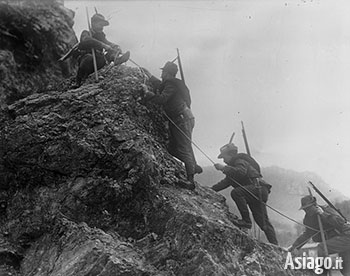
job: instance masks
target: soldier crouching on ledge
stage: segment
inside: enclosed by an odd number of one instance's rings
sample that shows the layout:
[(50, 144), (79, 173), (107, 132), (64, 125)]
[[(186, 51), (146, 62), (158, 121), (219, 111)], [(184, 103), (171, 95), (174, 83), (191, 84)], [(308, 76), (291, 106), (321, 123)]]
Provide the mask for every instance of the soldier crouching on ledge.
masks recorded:
[(105, 19), (103, 15), (97, 13), (92, 16), (91, 21), (91, 32), (85, 29), (81, 34), (80, 39), (80, 43), (78, 44), (77, 51), (73, 54), (78, 60), (79, 67), (76, 78), (76, 86), (79, 87), (84, 80), (91, 74), (94, 72), (94, 64), (92, 52), (92, 49), (94, 49), (95, 53), (97, 68), (99, 70), (107, 64), (113, 61), (115, 65), (121, 64), (125, 62), (129, 59), (130, 55), (129, 51), (121, 55), (121, 50), (119, 46), (107, 40), (103, 28), (109, 25), (109, 22)]

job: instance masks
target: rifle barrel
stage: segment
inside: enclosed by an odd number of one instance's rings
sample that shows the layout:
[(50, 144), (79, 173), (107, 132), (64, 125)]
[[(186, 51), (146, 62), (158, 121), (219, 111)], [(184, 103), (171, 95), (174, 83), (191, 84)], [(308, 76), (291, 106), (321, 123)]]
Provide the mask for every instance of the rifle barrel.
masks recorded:
[(309, 183), (312, 187), (320, 196), (328, 205), (336, 211), (337, 211), (340, 216), (346, 221), (347, 221), (347, 218), (342, 214), (340, 210), (335, 207), (329, 199), (328, 201), (328, 198), (324, 195), (323, 194), (310, 180)]
[(185, 83), (184, 73), (183, 71), (180, 55), (178, 47), (177, 49), (177, 56), (178, 54), (177, 58), (178, 60), (180, 73), (182, 81)]
[[(326, 242), (323, 226), (321, 219), (319, 214), (317, 214), (317, 217), (320, 230), (321, 233), (321, 237), (324, 249), (325, 254), (328, 258), (329, 253), (328, 255), (328, 248)], [(311, 190), (308, 186), (309, 195), (313, 197), (313, 195)]]
[(246, 151), (249, 156), (251, 156), (251, 155), (248, 142), (244, 126), (243, 121), (241, 121), (242, 129), (242, 133), (246, 149)]
[[(98, 75), (97, 64), (95, 50), (96, 49), (92, 48), (91, 51), (93, 59), (93, 63), (95, 75), (95, 81), (98, 82)], [(88, 11), (88, 7), (86, 7), (86, 12), (88, 24), (89, 32), (91, 37), (92, 37), (92, 33), (91, 28), (89, 15)]]

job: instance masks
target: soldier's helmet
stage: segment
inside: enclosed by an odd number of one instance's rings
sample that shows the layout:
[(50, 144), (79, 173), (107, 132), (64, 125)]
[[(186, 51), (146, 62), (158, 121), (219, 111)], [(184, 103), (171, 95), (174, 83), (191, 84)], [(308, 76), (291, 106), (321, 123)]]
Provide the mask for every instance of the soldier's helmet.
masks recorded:
[(109, 23), (102, 14), (96, 13), (91, 17), (91, 23), (93, 24), (101, 22), (103, 23), (103, 26), (108, 26), (109, 24)]
[(229, 153), (236, 154), (238, 152), (238, 148), (232, 143), (228, 143), (230, 144), (227, 144), (220, 148), (220, 155), (219, 153), (218, 158), (223, 158), (223, 154)]
[(161, 68), (160, 69), (169, 73), (172, 75), (176, 75), (178, 71), (178, 66), (174, 63), (169, 61), (167, 62), (166, 62), (164, 66)]
[(308, 195), (301, 198), (301, 208), (300, 206), (299, 210), (307, 208), (313, 205), (316, 205), (316, 198), (310, 195)]

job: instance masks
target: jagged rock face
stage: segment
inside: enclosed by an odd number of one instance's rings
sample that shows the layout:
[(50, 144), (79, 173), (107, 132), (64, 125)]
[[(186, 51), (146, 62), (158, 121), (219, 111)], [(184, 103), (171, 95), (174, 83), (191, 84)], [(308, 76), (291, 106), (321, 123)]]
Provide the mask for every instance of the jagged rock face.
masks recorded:
[(144, 78), (137, 69), (122, 66), (104, 69), (99, 73), (105, 78), (97, 84), (90, 80), (79, 89), (32, 95), (13, 104), (2, 114), (0, 123), (1, 139), (0, 181), (6, 204), (2, 211), (1, 239), (16, 249), (10, 257), (23, 275), (251, 275), (292, 275), (291, 271), (284, 271), (282, 251), (254, 240), (233, 226), (224, 198), (207, 188), (199, 185), (192, 191), (180, 188), (175, 183), (186, 175), (183, 166), (166, 152), (167, 126), (160, 108), (143, 102), (141, 95), (141, 84)]
[(104, 79), (97, 83), (90, 79), (79, 89), (71, 90), (64, 86), (59, 89), (34, 94), (16, 101), (1, 111), (0, 118), (0, 275), (60, 276), (165, 275), (299, 275), (283, 269), (284, 257), (281, 249), (260, 243), (233, 226), (224, 197), (198, 184), (193, 192), (179, 187), (176, 182), (186, 176), (183, 166), (166, 151), (167, 137), (167, 124), (160, 108), (142, 101), (141, 84), (145, 78), (138, 69), (122, 66), (103, 69), (99, 73)]
[(74, 13), (54, 1), (35, 1), (31, 0), (20, 3), (16, 1), (4, 3), (0, 3), (0, 107), (36, 92), (41, 92), (50, 89), (59, 83), (63, 76), (68, 76), (73, 72), (73, 68), (69, 62), (59, 63), (58, 60), (69, 48), (77, 42), (74, 31), (72, 30)]

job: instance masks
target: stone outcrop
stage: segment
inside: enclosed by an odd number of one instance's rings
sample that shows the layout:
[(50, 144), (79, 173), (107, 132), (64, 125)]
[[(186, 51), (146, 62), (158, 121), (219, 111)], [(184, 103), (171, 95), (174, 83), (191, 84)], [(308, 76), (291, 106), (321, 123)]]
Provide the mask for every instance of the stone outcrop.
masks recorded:
[(33, 93), (42, 92), (53, 89), (61, 82), (62, 78), (70, 75), (74, 70), (72, 66), (69, 62), (58, 63), (58, 59), (68, 51), (77, 41), (75, 34), (72, 28), (74, 13), (62, 5), (52, 1), (26, 0), (28, 1), (12, 1), (0, 2), (0, 107), (4, 106)]
[(278, 275), (293, 275), (283, 269), (283, 250), (254, 240), (238, 229), (231, 222), (232, 217), (222, 196), (198, 184), (193, 192), (182, 188), (176, 184), (186, 176), (183, 166), (166, 152), (166, 121), (158, 107), (143, 102), (141, 84), (144, 78), (138, 69), (122, 66), (104, 69), (99, 73), (105, 77), (97, 84), (91, 79), (79, 89), (31, 95), (9, 106), (1, 117), (1, 149), (0, 178), (2, 190), (6, 195), (5, 206), (2, 210), (2, 240), (17, 250), (7, 254), (24, 275)]

